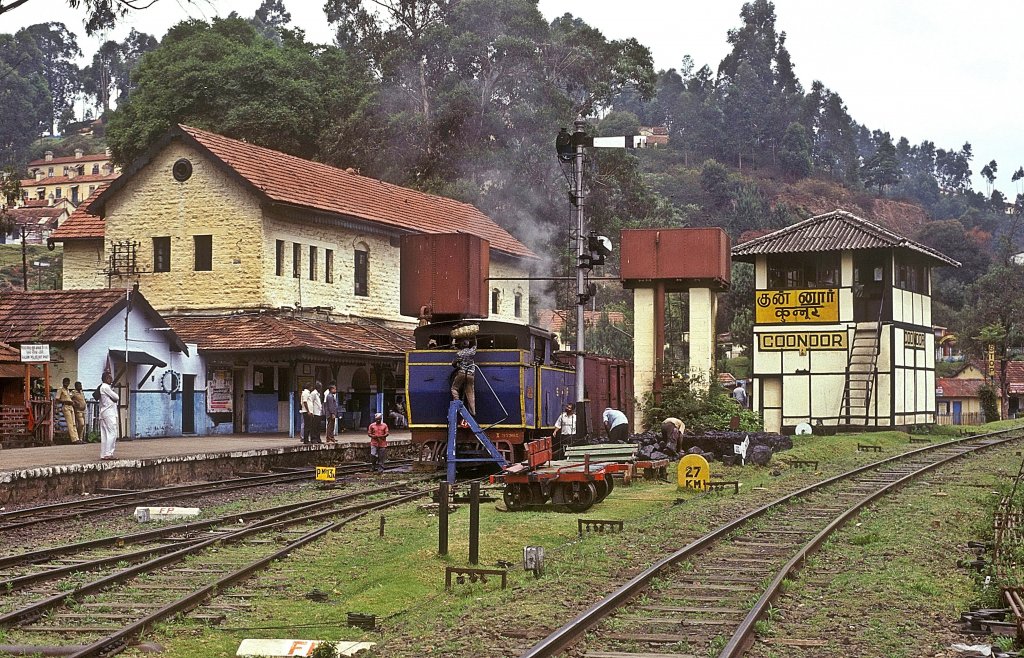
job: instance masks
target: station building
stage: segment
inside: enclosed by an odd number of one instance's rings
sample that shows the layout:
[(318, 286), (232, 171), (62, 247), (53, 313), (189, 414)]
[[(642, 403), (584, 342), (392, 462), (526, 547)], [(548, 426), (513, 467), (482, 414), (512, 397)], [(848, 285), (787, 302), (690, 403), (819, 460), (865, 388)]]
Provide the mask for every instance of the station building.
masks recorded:
[(954, 259), (850, 213), (837, 209), (733, 247), (733, 260), (755, 264), (755, 319), (751, 369), (753, 380), (752, 407), (763, 416), (766, 431), (790, 430), (800, 423), (829, 427), (888, 428), (936, 422), (935, 336), (932, 327), (931, 300), (931, 269), (940, 266), (960, 266)]
[(400, 306), (400, 249), (402, 235), (433, 233), (463, 233), (486, 239), (490, 250), (489, 318), (525, 324), (529, 318), (529, 285), (525, 278), (537, 256), (488, 216), (469, 204), (406, 188), (199, 129), (177, 125), (118, 177), (75, 211), (50, 239), (63, 245), (65, 289), (127, 288), (135, 284), (182, 339), (197, 346), (205, 367), (196, 385), (205, 395), (204, 417), (194, 425), (211, 433), (290, 431), (297, 425), (297, 393), (307, 381), (337, 382), (349, 425), (366, 427), (374, 411), (401, 404), (405, 351), (412, 348), (417, 318), (402, 314)]

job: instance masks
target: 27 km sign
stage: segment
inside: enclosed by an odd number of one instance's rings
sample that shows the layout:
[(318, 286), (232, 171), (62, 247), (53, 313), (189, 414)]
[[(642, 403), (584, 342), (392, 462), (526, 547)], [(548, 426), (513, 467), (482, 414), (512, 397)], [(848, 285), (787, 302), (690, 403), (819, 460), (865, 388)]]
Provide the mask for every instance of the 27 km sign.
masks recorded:
[(706, 490), (710, 477), (709, 463), (705, 458), (699, 455), (686, 455), (679, 462), (677, 474), (678, 486), (682, 488), (690, 488), (703, 491)]

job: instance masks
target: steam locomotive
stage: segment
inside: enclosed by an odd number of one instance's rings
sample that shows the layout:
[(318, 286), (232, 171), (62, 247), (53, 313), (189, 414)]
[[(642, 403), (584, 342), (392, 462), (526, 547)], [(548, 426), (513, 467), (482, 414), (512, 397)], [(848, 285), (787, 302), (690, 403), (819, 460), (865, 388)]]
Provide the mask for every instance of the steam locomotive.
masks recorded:
[[(524, 443), (542, 436), (550, 436), (565, 404), (576, 401), (575, 369), (559, 358), (557, 336), (539, 327), (492, 320), (472, 320), (478, 325), (475, 382), (476, 420), (508, 462), (516, 462), (525, 459)], [(407, 411), (413, 443), (419, 445), (421, 461), (440, 462), (444, 459), (448, 435), (447, 418), (451, 398), (452, 364), (456, 349), (450, 332), (466, 320), (454, 320), (423, 325), (414, 330), (415, 349), (407, 353), (405, 374)], [(632, 413), (632, 368), (629, 362), (601, 357), (587, 357), (585, 368), (585, 393), (592, 401), (590, 427), (599, 427), (600, 410), (609, 405)], [(477, 441), (470, 430), (460, 428), (457, 435), (460, 451), (477, 449)], [(557, 455), (561, 449), (557, 443), (552, 447)]]

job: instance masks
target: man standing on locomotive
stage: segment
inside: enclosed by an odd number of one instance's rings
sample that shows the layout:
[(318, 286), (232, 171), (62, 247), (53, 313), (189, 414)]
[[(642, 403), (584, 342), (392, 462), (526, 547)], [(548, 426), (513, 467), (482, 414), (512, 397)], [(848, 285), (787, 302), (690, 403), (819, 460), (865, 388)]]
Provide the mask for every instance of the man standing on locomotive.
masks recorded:
[(470, 415), (476, 417), (475, 402), (475, 382), (476, 366), (475, 362), (476, 348), (474, 341), (468, 338), (461, 338), (458, 343), (459, 347), (452, 365), (456, 370), (451, 387), (452, 400), (459, 400), (463, 392), (465, 396), (465, 405)]

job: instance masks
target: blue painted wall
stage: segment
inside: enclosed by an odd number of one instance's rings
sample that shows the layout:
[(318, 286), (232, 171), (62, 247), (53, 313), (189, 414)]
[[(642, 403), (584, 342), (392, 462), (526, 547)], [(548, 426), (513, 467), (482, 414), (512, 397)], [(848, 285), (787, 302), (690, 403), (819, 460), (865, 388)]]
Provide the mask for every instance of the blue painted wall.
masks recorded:
[(131, 420), (135, 436), (142, 438), (169, 436), (181, 436), (181, 394), (173, 395), (167, 392), (143, 390), (133, 392), (131, 396)]
[(278, 431), (278, 393), (262, 393), (246, 392), (245, 396), (246, 406), (246, 431), (252, 433), (269, 433)]

